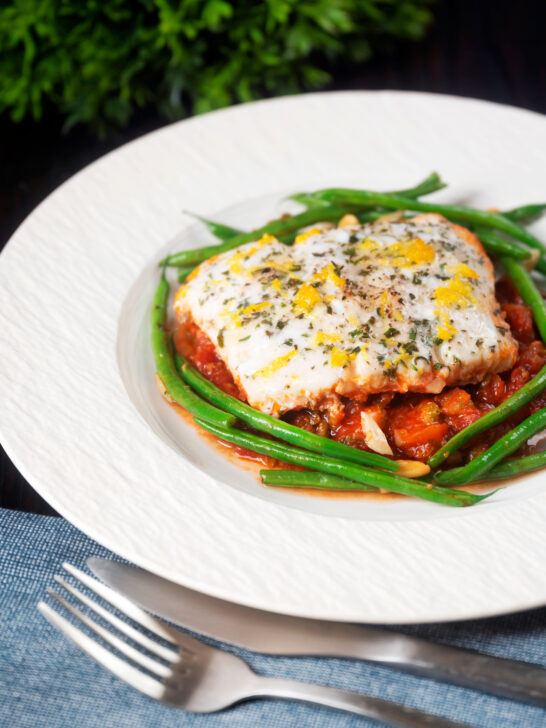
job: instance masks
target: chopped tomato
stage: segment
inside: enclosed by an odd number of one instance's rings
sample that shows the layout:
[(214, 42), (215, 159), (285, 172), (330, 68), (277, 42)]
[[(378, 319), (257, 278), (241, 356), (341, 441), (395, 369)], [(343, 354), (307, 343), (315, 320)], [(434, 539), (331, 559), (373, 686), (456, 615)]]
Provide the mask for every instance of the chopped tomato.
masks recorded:
[(531, 376), (526, 368), (522, 367), (516, 367), (511, 370), (506, 390), (507, 396), (510, 396), (520, 389), (525, 384), (531, 379)]
[(514, 303), (504, 303), (500, 306), (505, 315), (513, 335), (520, 343), (528, 344), (535, 339), (534, 325), (532, 311), (530, 307), (524, 304)]
[(523, 302), (510, 278), (506, 276), (502, 276), (496, 284), (495, 291), (497, 300), (502, 304), (507, 303), (523, 303)]
[(431, 400), (426, 400), (419, 404), (415, 411), (415, 416), (424, 423), (429, 424), (437, 423), (440, 417), (441, 411), (437, 404)]
[(350, 402), (346, 408), (344, 417), (341, 423), (335, 431), (335, 438), (341, 440), (348, 437), (364, 440), (361, 425), (361, 412), (366, 411), (373, 415), (380, 426), (379, 408), (367, 407), (362, 404), (354, 402)]
[(424, 398), (421, 396), (417, 395), (411, 397), (410, 401), (393, 407), (389, 414), (389, 424), (393, 427), (409, 427), (433, 424), (441, 421), (441, 410), (434, 400), (428, 397)]
[(415, 399), (408, 405), (403, 405), (393, 408), (389, 415), (389, 428), (395, 446), (402, 455), (414, 459), (425, 460), (443, 444), (449, 431), (448, 425), (442, 421), (442, 413), (440, 407), (432, 399), (427, 398), (423, 399)]
[(394, 443), (398, 449), (404, 454), (413, 459), (426, 460), (444, 443), (449, 430), (448, 424), (443, 423), (437, 423), (419, 427), (415, 426), (410, 428), (397, 428), (393, 430)]
[(460, 414), (463, 409), (471, 402), (471, 396), (467, 391), (460, 388), (455, 388), (447, 390), (438, 396), (436, 400), (440, 406), (442, 413), (446, 415), (455, 415)]
[(468, 426), (480, 418), (485, 413), (474, 406), (468, 406), (457, 415), (450, 416), (446, 417), (446, 422), (452, 434), (455, 434)]
[(515, 366), (525, 368), (533, 376), (539, 372), (542, 367), (546, 364), (546, 350), (543, 343), (540, 341), (533, 341), (529, 346), (521, 351)]
[(448, 426), (450, 431), (450, 435), (453, 435), (481, 417), (483, 413), (476, 407), (469, 393), (465, 390), (461, 388), (455, 388), (446, 391), (436, 397), (436, 401), (439, 403), (445, 422)]
[(404, 449), (413, 446), (440, 442), (448, 430), (448, 426), (444, 423), (438, 423), (420, 427), (406, 428), (398, 428), (394, 430), (394, 437), (397, 447)]
[(494, 374), (486, 378), (483, 383), (479, 386), (476, 397), (482, 403), (496, 407), (504, 401), (506, 394), (506, 385), (503, 379), (498, 374)]

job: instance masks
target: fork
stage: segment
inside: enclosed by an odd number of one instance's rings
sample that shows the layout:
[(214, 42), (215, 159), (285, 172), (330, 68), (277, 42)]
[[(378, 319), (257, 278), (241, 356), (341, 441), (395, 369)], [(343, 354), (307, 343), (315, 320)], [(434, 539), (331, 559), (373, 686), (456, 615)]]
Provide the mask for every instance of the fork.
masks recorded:
[(138, 649), (117, 634), (105, 628), (51, 588), (46, 591), (53, 599), (105, 643), (129, 660), (123, 659), (81, 630), (42, 600), (37, 606), (44, 617), (82, 650), (119, 678), (146, 695), (161, 702), (190, 712), (201, 713), (215, 712), (247, 699), (270, 697), (304, 701), (354, 713), (381, 721), (388, 725), (403, 728), (470, 728), (460, 723), (382, 699), (330, 687), (292, 680), (265, 677), (255, 674), (243, 659), (231, 653), (204, 643), (148, 614), (124, 597), (72, 565), (65, 563), (62, 567), (82, 584), (127, 617), (164, 642), (148, 636), (114, 614), (58, 575), (53, 578), (58, 585), (132, 642), (145, 650)]

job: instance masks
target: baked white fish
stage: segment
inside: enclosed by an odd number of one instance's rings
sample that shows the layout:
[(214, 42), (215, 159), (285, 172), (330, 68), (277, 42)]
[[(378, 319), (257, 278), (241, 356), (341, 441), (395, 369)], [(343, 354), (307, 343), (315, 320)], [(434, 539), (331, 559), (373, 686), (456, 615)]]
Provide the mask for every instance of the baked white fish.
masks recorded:
[(189, 316), (210, 338), (251, 406), (274, 416), (296, 408), (318, 406), (331, 392), (350, 397), (389, 391), (438, 393), (446, 386), (480, 381), (488, 374), (509, 370), (516, 361), (518, 347), (495, 299), (493, 266), (476, 236), (439, 215), (428, 214), (397, 222), (379, 222), (346, 228), (313, 228), (301, 234), (290, 248), (269, 235), (203, 262), (180, 289), (175, 298), (175, 310), (181, 322)]

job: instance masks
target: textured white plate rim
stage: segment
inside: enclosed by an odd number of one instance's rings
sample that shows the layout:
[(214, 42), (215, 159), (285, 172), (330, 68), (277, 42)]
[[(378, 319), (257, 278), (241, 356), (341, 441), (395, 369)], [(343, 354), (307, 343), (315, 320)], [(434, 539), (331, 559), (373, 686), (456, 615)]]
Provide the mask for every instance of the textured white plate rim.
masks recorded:
[[(182, 575), (175, 579), (171, 570), (163, 568), (154, 561), (149, 561), (143, 554), (136, 557), (134, 553), (116, 549), (116, 539), (98, 532), (94, 535), (94, 529), (78, 516), (73, 514), (63, 503), (57, 503), (54, 496), (38, 485), (32, 484), (35, 489), (60, 515), (85, 534), (119, 556), (157, 575), (212, 597), (254, 608), (300, 617), (318, 618), (330, 621), (357, 622), (373, 624), (421, 624), (439, 622), (449, 622), (487, 618), (542, 607), (545, 599), (537, 596), (536, 601), (526, 600), (522, 603), (515, 600), (508, 606), (499, 606), (498, 610), (493, 607), (487, 611), (481, 610), (474, 613), (467, 611), (463, 614), (455, 610), (451, 612), (444, 608), (441, 618), (435, 613), (428, 614), (423, 613), (413, 619), (393, 620), (386, 621), (379, 619), (363, 619), (361, 611), (349, 612), (342, 616), (335, 614), (322, 614), (318, 616), (307, 612), (293, 609), (290, 603), (277, 605), (274, 610), (258, 601), (240, 600), (231, 591), (211, 589), (207, 583), (193, 580)], [(2, 446), (15, 466), (27, 481), (31, 482), (32, 472), (19, 464), (17, 454), (12, 452), (2, 435)], [(59, 554), (59, 564), (64, 560), (63, 554)]]
[[(6, 451), (20, 471), (53, 506), (79, 528), (112, 550), (144, 567), (169, 578), (173, 578), (188, 586), (224, 599), (239, 601), (237, 594), (231, 589), (214, 589), (205, 581), (193, 579), (186, 575), (173, 573), (172, 568), (166, 568), (142, 554), (120, 550), (115, 535), (102, 532), (97, 524), (91, 524), (61, 498), (57, 500), (56, 494), (44, 483), (39, 482), (32, 468), (28, 467), (16, 442), (11, 441), (11, 431), (2, 418), (0, 429)], [(459, 619), (484, 616), (536, 606), (544, 603), (544, 591), (540, 591), (533, 600), (528, 593), (522, 601), (515, 596), (508, 601), (486, 610), (482, 608), (476, 612), (466, 611), (462, 615), (456, 606), (452, 611), (444, 604), (440, 615), (436, 606), (428, 613), (421, 612), (412, 618), (400, 620), (404, 622)], [(363, 613), (362, 608), (347, 607), (342, 613), (338, 610), (328, 614), (310, 614), (308, 610), (295, 607), (290, 600), (280, 599), (273, 605), (276, 611), (334, 619), (359, 620), (370, 616)], [(66, 182), (44, 201), (14, 234), (13, 239), (17, 238), (30, 219), (49, 205), (51, 201), (62, 195), (65, 188), (97, 166), (116, 155), (121, 150), (115, 150), (93, 163)], [(199, 118), (177, 123), (129, 143), (120, 149), (125, 150), (148, 139), (165, 133), (177, 126), (199, 123)], [(374, 96), (383, 95), (392, 96), (392, 92), (338, 92), (334, 96)], [(286, 103), (296, 103), (294, 97), (259, 102), (250, 106), (272, 105)], [(394, 97), (422, 97), (433, 101), (435, 95), (395, 92)], [(241, 600), (248, 605), (264, 608), (268, 606), (257, 598), (251, 600), (247, 599)], [(493, 104), (444, 96), (458, 102), (501, 107)], [(235, 114), (246, 106), (215, 112), (214, 116)], [(544, 498), (532, 498), (534, 508), (544, 507)], [(324, 94), (310, 94), (299, 99), (324, 97)], [(480, 520), (481, 513), (473, 512), (470, 521)], [(0, 269), (6, 258), (5, 253), (0, 260)], [(369, 621), (381, 621), (375, 614)], [(399, 620), (388, 618), (390, 622)]]

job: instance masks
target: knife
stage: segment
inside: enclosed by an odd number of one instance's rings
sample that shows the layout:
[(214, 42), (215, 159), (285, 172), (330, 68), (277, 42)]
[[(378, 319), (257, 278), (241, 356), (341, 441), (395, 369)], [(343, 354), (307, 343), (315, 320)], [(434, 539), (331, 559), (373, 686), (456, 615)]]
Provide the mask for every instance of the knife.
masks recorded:
[(240, 605), (205, 595), (169, 581), (137, 567), (91, 556), (87, 561), (89, 568), (106, 584), (147, 610), (191, 631), (256, 652), (287, 656), (315, 656), (361, 659), (433, 679), (449, 682), (503, 697), (546, 706), (546, 669), (537, 665), (491, 656), (467, 649), (438, 644), (422, 639), (373, 627), (282, 615)]

